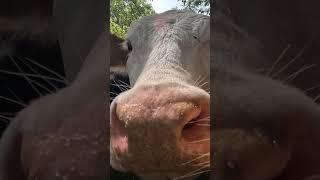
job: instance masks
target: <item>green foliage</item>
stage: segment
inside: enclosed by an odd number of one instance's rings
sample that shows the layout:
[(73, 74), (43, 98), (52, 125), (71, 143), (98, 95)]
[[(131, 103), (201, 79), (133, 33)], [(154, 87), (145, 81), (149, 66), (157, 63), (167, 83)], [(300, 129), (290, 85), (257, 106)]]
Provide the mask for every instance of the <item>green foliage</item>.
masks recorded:
[(140, 18), (141, 17), (150, 15), (155, 14), (155, 12), (150, 4), (145, 0), (111, 0), (111, 9), (110, 13), (111, 17), (110, 22), (110, 31), (111, 33), (116, 35), (121, 38), (124, 38), (125, 33), (126, 33), (128, 28), (132, 22)]
[(186, 9), (192, 10), (198, 13), (203, 14), (210, 15), (210, 4), (209, 0), (178, 0), (183, 3), (183, 5), (185, 8)]

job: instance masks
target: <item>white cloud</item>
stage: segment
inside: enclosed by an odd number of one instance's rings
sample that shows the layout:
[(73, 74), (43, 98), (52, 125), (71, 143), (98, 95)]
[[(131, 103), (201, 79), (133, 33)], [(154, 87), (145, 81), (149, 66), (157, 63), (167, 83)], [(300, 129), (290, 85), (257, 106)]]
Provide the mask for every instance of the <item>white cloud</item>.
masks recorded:
[(179, 2), (176, 0), (149, 0), (149, 1), (152, 5), (152, 6), (156, 13), (161, 13), (165, 11), (170, 10), (177, 7), (179, 8), (183, 7), (182, 6), (181, 2)]

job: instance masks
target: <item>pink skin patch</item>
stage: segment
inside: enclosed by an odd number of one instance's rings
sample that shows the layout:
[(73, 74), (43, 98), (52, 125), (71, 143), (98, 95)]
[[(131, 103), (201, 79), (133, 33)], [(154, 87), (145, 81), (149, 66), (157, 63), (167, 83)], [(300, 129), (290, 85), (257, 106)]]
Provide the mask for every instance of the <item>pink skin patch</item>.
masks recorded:
[(163, 19), (158, 19), (158, 20), (154, 22), (154, 25), (155, 31), (161, 31), (159, 30), (167, 24), (167, 22)]
[(122, 136), (118, 136), (118, 137), (112, 140), (113, 146), (114, 144), (114, 149), (116, 149), (119, 153), (123, 153), (127, 152), (128, 148), (128, 138), (126, 136), (120, 137)]
[(166, 14), (167, 15), (163, 15), (158, 17), (154, 20), (153, 25), (156, 32), (157, 30), (157, 32), (161, 30), (161, 28), (162, 28), (171, 22), (172, 21), (173, 23), (175, 19), (170, 19), (170, 16)]
[[(126, 125), (125, 124), (125, 123), (119, 120), (115, 114), (116, 113), (113, 113), (111, 114), (112, 118), (112, 128), (113, 126), (111, 133), (112, 134), (111, 143), (114, 149), (118, 151), (119, 153), (123, 153), (127, 152), (128, 148), (128, 141), (127, 134), (125, 130)], [(112, 105), (115, 106), (116, 106), (116, 104)]]

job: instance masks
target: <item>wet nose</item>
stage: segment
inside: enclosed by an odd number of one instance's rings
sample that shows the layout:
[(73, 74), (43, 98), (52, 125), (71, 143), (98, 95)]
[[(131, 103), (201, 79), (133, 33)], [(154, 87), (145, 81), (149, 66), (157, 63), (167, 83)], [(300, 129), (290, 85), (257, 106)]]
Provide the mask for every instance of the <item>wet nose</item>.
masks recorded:
[[(171, 152), (194, 153), (203, 149), (207, 151), (209, 147), (202, 147), (200, 142), (193, 147), (190, 142), (204, 139), (209, 137), (209, 116), (210, 112), (209, 103), (210, 101), (209, 94), (202, 90), (197, 88), (165, 85), (159, 85), (155, 86), (149, 86), (132, 89), (121, 95), (112, 103), (110, 111), (111, 115), (111, 146), (120, 153), (130, 152), (132, 154), (143, 154), (145, 158), (149, 153), (153, 160), (158, 157), (162, 162), (167, 153)], [(160, 152), (155, 158), (152, 154), (152, 150), (159, 151), (160, 148), (163, 153), (163, 157)], [(209, 142), (202, 144), (202, 146), (208, 146)], [(204, 153), (199, 151), (199, 154)]]

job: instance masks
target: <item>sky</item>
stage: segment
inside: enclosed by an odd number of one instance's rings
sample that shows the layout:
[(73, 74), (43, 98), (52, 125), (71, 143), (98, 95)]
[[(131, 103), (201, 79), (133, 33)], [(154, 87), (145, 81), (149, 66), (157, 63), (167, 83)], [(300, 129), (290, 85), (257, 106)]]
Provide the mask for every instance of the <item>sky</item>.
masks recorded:
[(182, 6), (181, 7), (181, 2), (179, 2), (176, 0), (149, 0), (149, 1), (152, 5), (152, 6), (156, 13), (160, 13), (171, 9), (175, 7), (181, 8)]

